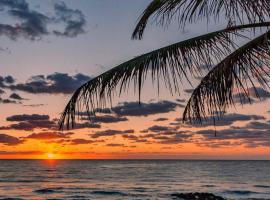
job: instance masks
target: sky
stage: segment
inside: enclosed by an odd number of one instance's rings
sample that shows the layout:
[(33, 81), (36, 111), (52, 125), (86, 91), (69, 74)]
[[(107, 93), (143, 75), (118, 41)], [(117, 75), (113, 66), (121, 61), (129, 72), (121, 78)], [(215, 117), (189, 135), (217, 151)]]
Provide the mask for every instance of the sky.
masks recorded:
[[(226, 27), (226, 22), (221, 19), (218, 23), (208, 24), (204, 22), (189, 25), (183, 31), (175, 21), (166, 28), (158, 27), (153, 23), (147, 27), (143, 40), (139, 41), (130, 39), (132, 32), (140, 15), (151, 0), (138, 0), (134, 1), (118, 0), (69, 0), (61, 1), (49, 0), (45, 1), (37, 0), (1, 0), (0, 5), (0, 35), (1, 39), (0, 50), (0, 159), (45, 159), (49, 158), (62, 159), (270, 159), (270, 114), (269, 103), (270, 93), (262, 88), (257, 88), (261, 95), (261, 100), (253, 98), (252, 105), (247, 104), (229, 109), (222, 120), (217, 123), (215, 128), (211, 122), (201, 125), (183, 124), (181, 120), (182, 113), (186, 102), (190, 96), (192, 87), (185, 82), (181, 85), (182, 91), (180, 95), (170, 95), (166, 88), (162, 86), (158, 95), (156, 87), (147, 80), (142, 93), (142, 104), (138, 105), (138, 95), (133, 93), (133, 89), (120, 97), (115, 99), (112, 108), (100, 113), (89, 122), (87, 116), (77, 123), (76, 129), (71, 130), (59, 131), (57, 123), (61, 113), (72, 94), (79, 86), (105, 71), (134, 57), (161, 47), (214, 30)], [(198, 84), (198, 79), (193, 81)]]

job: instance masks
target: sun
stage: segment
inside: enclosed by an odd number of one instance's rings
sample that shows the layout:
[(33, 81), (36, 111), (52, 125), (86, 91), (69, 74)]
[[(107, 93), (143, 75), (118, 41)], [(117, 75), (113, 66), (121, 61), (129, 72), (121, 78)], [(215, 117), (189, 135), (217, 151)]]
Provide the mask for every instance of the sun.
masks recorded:
[(54, 159), (54, 157), (55, 157), (53, 153), (47, 153), (47, 158), (50, 159)]

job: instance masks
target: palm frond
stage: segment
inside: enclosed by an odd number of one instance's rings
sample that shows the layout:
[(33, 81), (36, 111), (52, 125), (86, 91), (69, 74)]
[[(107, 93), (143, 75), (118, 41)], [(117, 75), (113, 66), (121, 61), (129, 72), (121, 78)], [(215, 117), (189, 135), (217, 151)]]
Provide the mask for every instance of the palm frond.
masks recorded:
[(199, 74), (201, 65), (209, 66), (213, 65), (213, 61), (220, 60), (231, 52), (232, 48), (235, 44), (232, 40), (232, 36), (241, 36), (237, 31), (250, 28), (259, 27), (270, 26), (270, 22), (266, 22), (264, 23), (250, 24), (231, 27), (180, 42), (168, 46), (140, 56), (117, 66), (84, 84), (76, 91), (67, 105), (60, 119), (59, 123), (61, 128), (64, 128), (64, 124), (68, 129), (71, 127), (73, 128), (75, 124), (75, 117), (79, 115), (81, 109), (85, 109), (90, 115), (94, 114), (95, 110), (106, 105), (106, 100), (111, 100), (113, 94), (116, 90), (117, 86), (120, 86), (120, 93), (129, 87), (130, 83), (133, 82), (135, 87), (137, 85), (140, 100), (141, 89), (144, 81), (149, 71), (153, 81), (157, 81), (157, 86), (162, 77), (166, 85), (172, 93), (179, 92), (179, 83), (184, 78), (189, 81), (187, 72)]
[[(256, 81), (264, 87), (268, 87), (267, 80), (270, 74), (266, 71), (270, 68), (270, 33), (269, 29), (266, 33), (252, 40), (231, 54), (213, 68), (202, 80), (198, 87), (194, 90), (192, 95), (188, 102), (183, 114), (183, 121), (186, 122), (200, 123), (210, 117), (214, 118), (220, 118), (224, 112), (229, 106), (234, 105), (234, 100), (233, 95), (237, 92), (243, 96), (239, 98), (250, 98), (249, 89), (251, 87), (256, 88), (254, 86)], [(259, 96), (256, 90), (255, 93)]]
[(192, 23), (205, 18), (209, 19), (212, 15), (217, 20), (222, 13), (224, 14), (227, 20), (232, 22), (237, 21), (242, 22), (246, 19), (250, 23), (258, 22), (262, 22), (270, 16), (270, 0), (153, 0), (149, 5), (144, 11), (141, 16), (138, 22), (132, 35), (132, 39), (142, 39), (145, 28), (150, 19), (157, 23), (157, 25), (166, 26), (170, 23), (172, 19), (177, 19), (181, 27), (185, 26), (186, 22)]

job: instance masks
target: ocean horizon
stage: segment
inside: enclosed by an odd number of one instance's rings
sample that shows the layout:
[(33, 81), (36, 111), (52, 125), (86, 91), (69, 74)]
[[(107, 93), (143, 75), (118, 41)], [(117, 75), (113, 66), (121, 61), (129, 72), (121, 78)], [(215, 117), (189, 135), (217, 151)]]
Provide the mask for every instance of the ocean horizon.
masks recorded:
[(220, 160), (156, 160), (129, 160), (125, 159), (117, 160), (27, 160), (0, 160), (0, 199), (100, 199), (104, 200), (115, 199), (128, 199), (126, 200), (141, 199), (178, 199), (172, 195), (178, 193), (201, 192), (206, 192), (221, 196), (226, 199), (237, 200), (242, 200), (246, 199), (255, 200), (263, 200), (270, 199), (270, 161)]

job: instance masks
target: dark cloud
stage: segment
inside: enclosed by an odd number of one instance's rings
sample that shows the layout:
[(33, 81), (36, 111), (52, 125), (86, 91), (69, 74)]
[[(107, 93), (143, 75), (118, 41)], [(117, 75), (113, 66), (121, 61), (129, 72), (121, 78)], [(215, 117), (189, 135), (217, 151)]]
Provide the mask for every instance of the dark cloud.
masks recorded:
[(108, 115), (102, 115), (102, 116), (86, 117), (81, 118), (84, 120), (88, 120), (92, 122), (93, 123), (115, 123), (120, 122), (127, 121), (129, 120), (125, 117), (118, 116)]
[(35, 129), (56, 129), (58, 128), (56, 123), (54, 121), (46, 120), (42, 120), (38, 121), (34, 120), (33, 122), (32, 120), (30, 121), (20, 122), (16, 124), (12, 124), (8, 126), (4, 126), (0, 127), (0, 130), (8, 130), (12, 129), (17, 130), (31, 131)]
[(257, 87), (250, 87), (246, 92), (250, 95), (249, 99), (247, 96), (246, 98), (246, 93), (242, 92), (234, 94), (233, 96), (235, 103), (246, 104), (256, 103), (256, 100), (254, 99), (258, 99), (258, 98), (263, 101), (268, 99), (270, 96), (270, 92), (264, 89), (265, 88)]
[[(120, 116), (147, 116), (156, 114), (167, 113), (173, 111), (178, 107), (182, 107), (182, 105), (181, 104), (169, 101), (161, 101), (157, 102), (144, 103), (134, 102), (124, 102), (119, 104), (111, 109), (111, 112), (112, 112)], [(110, 109), (99, 109), (98, 112), (105, 113), (109, 113)]]
[(54, 31), (54, 34), (58, 36), (72, 37), (76, 37), (77, 35), (85, 33), (84, 27), (86, 24), (86, 22), (85, 17), (81, 11), (76, 9), (72, 9), (68, 8), (64, 2), (60, 2), (62, 3), (56, 3), (54, 7), (55, 10), (58, 17), (59, 17), (60, 21), (63, 21), (66, 25), (65, 30), (62, 32), (58, 31)]
[(270, 92), (269, 92), (263, 88), (259, 87), (252, 87), (251, 89), (250, 87), (248, 91), (252, 98), (253, 97), (255, 98), (259, 96), (260, 98), (265, 99), (270, 97)]
[(4, 94), (6, 92), (4, 90), (0, 89), (0, 94)]
[(36, 107), (45, 106), (47, 104), (30, 104), (26, 105), (22, 105), (25, 107)]
[(41, 151), (0, 151), (0, 155), (32, 155), (34, 154), (39, 155), (45, 153)]
[(93, 138), (106, 137), (110, 136), (121, 135), (125, 134), (134, 133), (134, 130), (123, 130), (125, 131), (117, 130), (112, 130), (108, 129), (110, 130), (98, 131), (96, 132), (92, 135), (90, 136)]
[(68, 94), (72, 93), (79, 87), (83, 84), (91, 79), (89, 76), (81, 74), (77, 74), (73, 76), (71, 76), (65, 73), (55, 73), (45, 77), (44, 75), (40, 75), (31, 77), (26, 83), (22, 83), (8, 86), (9, 89), (14, 90), (22, 91), (35, 94), (39, 93), (58, 94), (62, 93), (63, 94)]
[(158, 118), (153, 121), (159, 122), (162, 121), (167, 121), (169, 119), (167, 118)]
[(129, 135), (131, 134), (126, 135), (122, 135), (123, 138), (131, 141), (135, 143), (141, 143), (139, 142), (148, 143), (169, 144), (177, 144), (187, 142), (192, 138), (193, 134), (192, 132), (188, 131), (181, 130), (181, 131), (176, 128), (169, 127), (163, 126), (152, 126), (142, 133), (151, 132), (146, 134), (140, 135)]
[[(205, 121), (202, 122), (202, 124), (188, 124), (186, 125), (191, 127), (195, 126), (200, 127), (214, 126), (226, 126), (231, 125), (236, 122), (238, 121), (242, 121), (259, 120), (264, 120), (265, 118), (264, 116), (256, 115), (241, 114), (235, 113), (226, 113), (220, 118), (216, 118), (215, 125), (212, 118), (211, 117), (207, 117)], [(182, 122), (182, 118), (176, 118), (175, 121), (178, 122)]]
[(15, 80), (12, 76), (9, 75), (7, 76), (2, 77), (4, 76), (0, 76), (0, 88), (5, 88), (6, 86), (7, 85), (12, 84), (16, 81)]
[(20, 104), (20, 102), (14, 101), (16, 100), (6, 99), (2, 99), (0, 96), (0, 103), (5, 104)]
[(90, 144), (95, 143), (98, 141), (83, 139), (74, 139), (70, 140), (70, 143), (68, 144), (73, 145), (77, 145)]
[[(19, 122), (18, 123), (0, 127), (0, 130), (8, 130), (12, 129), (17, 130), (31, 131), (35, 129), (57, 130), (59, 129), (58, 123), (56, 119), (51, 120), (49, 116), (47, 115), (31, 114), (33, 115), (24, 114), (20, 115), (14, 115), (6, 118), (7, 121), (15, 122)], [(78, 123), (74, 129), (94, 128), (100, 128), (102, 127), (98, 124), (92, 123), (85, 122), (87, 123)]]
[(23, 143), (23, 140), (21, 140), (18, 138), (5, 134), (0, 134), (0, 144), (3, 144), (9, 146), (15, 146)]
[(13, 93), (8, 97), (11, 99), (20, 100), (24, 100), (24, 98), (23, 98), (19, 95), (15, 93)]
[(229, 148), (236, 145), (240, 145), (242, 144), (238, 142), (224, 141), (212, 141), (210, 142), (206, 141), (200, 141), (196, 143), (198, 146), (202, 147), (217, 148)]
[(50, 120), (48, 115), (44, 115), (34, 114), (31, 115), (25, 114), (21, 115), (14, 115), (6, 118), (7, 121), (15, 122), (19, 122), (18, 123), (0, 127), (0, 130), (7, 130), (11, 129), (20, 130), (30, 131), (36, 129), (36, 128), (43, 129), (57, 129), (58, 127), (58, 126), (55, 120)]
[(268, 122), (267, 122), (252, 121), (248, 123), (245, 127), (245, 128), (249, 129), (264, 130), (270, 130), (270, 123)]
[(158, 143), (163, 144), (177, 144), (186, 143), (188, 138), (190, 138), (190, 136), (188, 135), (175, 135), (174, 137), (170, 138), (165, 138), (163, 139)]
[(9, 75), (3, 78), (5, 79), (3, 81), (8, 84), (12, 84), (16, 81), (15, 80), (12, 76)]
[(192, 94), (194, 90), (195, 89), (185, 89), (184, 92), (186, 92), (188, 94)]
[[(233, 127), (229, 129), (218, 130), (218, 131), (210, 129), (208, 130), (202, 130), (197, 132), (197, 134), (201, 135), (203, 137), (202, 140), (198, 141), (197, 143), (202, 146), (215, 147), (219, 147), (226, 146), (225, 142), (230, 142), (226, 145), (236, 146), (234, 145), (244, 145), (244, 146), (249, 148), (253, 148), (261, 146), (270, 146), (270, 134), (269, 129), (258, 129), (253, 126), (252, 127), (248, 125), (249, 126), (241, 127)], [(248, 129), (250, 128), (255, 128), (253, 129)]]
[(176, 99), (176, 101), (181, 103), (185, 103), (187, 101), (184, 99)]
[(106, 146), (113, 147), (124, 147), (126, 145), (122, 144), (114, 143), (108, 143), (110, 144), (106, 144)]
[(76, 126), (72, 129), (79, 129), (90, 128), (94, 128), (98, 129), (101, 128), (101, 125), (99, 124), (86, 122), (84, 123), (77, 123)]
[(49, 115), (45, 115), (33, 114), (29, 115), (27, 114), (24, 114), (20, 115), (14, 115), (6, 118), (7, 121), (18, 121), (16, 122), (20, 121), (18, 122), (25, 121), (40, 121), (49, 120)]
[(69, 132), (65, 133), (61, 132), (41, 132), (39, 133), (34, 133), (26, 137), (23, 138), (27, 139), (31, 139), (44, 140), (48, 140), (64, 138), (68, 138), (75, 133)]
[(125, 139), (126, 139), (130, 140), (135, 143), (144, 143), (148, 142), (148, 140), (144, 138), (143, 139), (140, 135), (140, 137), (135, 135), (127, 135), (125, 134), (121, 136)]
[(14, 9), (24, 10), (28, 10), (28, 4), (24, 1), (26, 0), (1, 0), (0, 3), (0, 8), (2, 8), (6, 6), (7, 7)]
[(150, 127), (146, 130), (148, 131), (157, 133), (161, 132), (176, 131), (177, 129), (177, 128), (165, 126), (163, 126), (155, 125)]
[[(25, 38), (30, 40), (34, 40), (41, 39), (43, 36), (53, 34), (57, 36), (74, 37), (80, 34), (85, 33), (84, 28), (86, 24), (86, 21), (81, 11), (69, 8), (63, 3), (59, 3), (55, 4), (55, 16), (49, 17), (45, 14), (42, 13), (35, 10), (30, 10), (28, 3), (24, 0), (1, 0), (0, 2), (1, 12), (5, 11), (11, 16), (20, 21), (16, 25), (10, 24), (0, 24), (0, 35), (4, 35), (13, 40), (20, 38)], [(51, 24), (57, 25), (64, 25), (64, 32), (60, 32), (56, 30), (48, 31), (49, 27), (47, 26)]]

